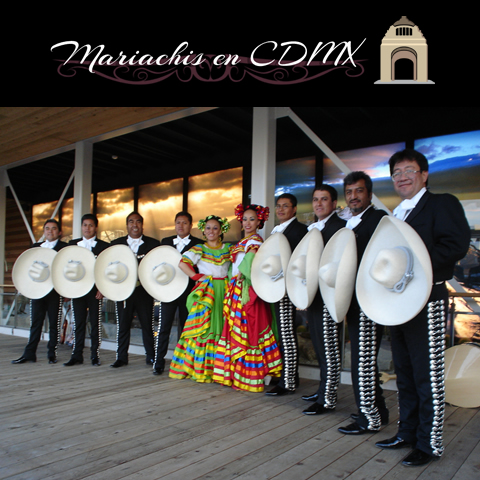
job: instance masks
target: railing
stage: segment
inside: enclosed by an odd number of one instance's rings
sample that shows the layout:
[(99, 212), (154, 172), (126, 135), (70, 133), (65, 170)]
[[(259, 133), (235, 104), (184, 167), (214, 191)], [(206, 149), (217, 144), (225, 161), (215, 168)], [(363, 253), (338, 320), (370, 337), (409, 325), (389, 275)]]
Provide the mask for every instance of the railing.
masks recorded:
[[(1, 283), (0, 288), (1, 289), (0, 294), (2, 297), (7, 296), (14, 296), (14, 299), (7, 314), (5, 321), (5, 325), (8, 322), (17, 303), (17, 298), (18, 292), (15, 288), (15, 286), (13, 285), (2, 284)], [(14, 292), (6, 292), (2, 291), (6, 288), (11, 288), (16, 290)], [(3, 301), (2, 303), (2, 312), (0, 312), (0, 315), (3, 316)], [(3, 318), (0, 319), (1, 320), (3, 321)]]
[[(480, 298), (480, 292), (476, 293), (464, 292), (449, 292), (449, 297), (451, 298), (450, 309), (449, 313), (451, 321), (450, 322), (450, 347), (453, 347), (455, 344), (455, 314), (456, 316), (455, 307), (455, 298), (476, 298), (476, 297)], [(480, 314), (479, 312), (457, 312), (463, 315), (475, 315), (479, 316)]]

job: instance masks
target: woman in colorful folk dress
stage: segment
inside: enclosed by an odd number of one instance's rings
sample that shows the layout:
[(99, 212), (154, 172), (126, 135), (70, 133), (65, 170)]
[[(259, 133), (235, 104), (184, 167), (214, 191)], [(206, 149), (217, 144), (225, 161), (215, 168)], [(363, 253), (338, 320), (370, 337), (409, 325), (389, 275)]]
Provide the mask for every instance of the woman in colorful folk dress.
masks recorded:
[[(176, 346), (170, 367), (169, 376), (176, 379), (190, 378), (195, 381), (203, 383), (209, 383), (213, 381), (214, 356), (223, 327), (223, 304), (226, 292), (228, 271), (231, 264), (230, 243), (223, 243), (223, 235), (229, 230), (230, 226), (227, 219), (211, 215), (198, 223), (198, 227), (204, 234), (207, 243), (194, 246), (183, 255), (179, 268), (198, 283), (187, 298), (187, 306), (189, 313), (181, 337)], [(199, 273), (194, 272), (196, 267)]]
[(214, 381), (238, 389), (253, 392), (262, 392), (264, 387), (264, 379), (266, 375), (279, 376), (282, 368), (281, 354), (272, 327), (272, 307), (259, 298), (251, 285), (251, 268), (254, 256), (264, 239), (257, 233), (257, 228), (262, 228), (269, 215), (269, 208), (256, 205), (238, 205), (235, 210), (236, 217), (242, 224), (245, 236), (232, 250), (232, 277), (229, 283), (224, 306), (225, 323), (215, 356)]

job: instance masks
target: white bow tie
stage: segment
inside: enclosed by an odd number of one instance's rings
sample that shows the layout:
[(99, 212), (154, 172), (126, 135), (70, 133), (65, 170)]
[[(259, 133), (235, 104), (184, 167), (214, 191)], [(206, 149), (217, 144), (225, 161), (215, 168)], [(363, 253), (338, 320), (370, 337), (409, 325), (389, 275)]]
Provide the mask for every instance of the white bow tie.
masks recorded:
[(184, 237), (186, 238), (181, 238), (177, 236), (178, 237), (173, 239), (173, 244), (176, 246), (177, 250), (181, 252), (181, 251), (184, 247), (190, 243), (190, 238)]
[(283, 233), (286, 227), (282, 224), (278, 224), (280, 225), (275, 226), (273, 230), (272, 229), (271, 234), (278, 233), (278, 232)]
[(405, 210), (407, 210), (415, 208), (416, 204), (416, 202), (412, 199), (406, 199), (402, 201), (399, 206), (400, 207)]
[(49, 248), (53, 249), (57, 243), (58, 240), (53, 241), (53, 242), (46, 240), (40, 245), (40, 246), (44, 248)]
[(91, 251), (94, 246), (95, 248), (96, 242), (95, 237), (91, 237), (93, 238), (87, 239), (83, 238), (83, 240), (77, 243), (78, 246), (86, 248), (90, 250)]
[(138, 251), (139, 246), (143, 244), (144, 243), (142, 239), (141, 238), (135, 239), (128, 237), (127, 240), (127, 242), (133, 252), (136, 254)]
[(357, 215), (359, 216), (352, 216), (347, 222), (346, 227), (352, 230), (358, 226), (361, 222), (362, 220), (361, 216)]
[(416, 202), (412, 199), (404, 199), (398, 206), (394, 211), (394, 216), (399, 219), (403, 220), (407, 217), (411, 210), (415, 208), (416, 204)]
[(314, 223), (309, 226), (308, 227), (309, 232), (315, 228), (321, 231), (324, 229), (325, 225), (325, 220), (321, 220)]

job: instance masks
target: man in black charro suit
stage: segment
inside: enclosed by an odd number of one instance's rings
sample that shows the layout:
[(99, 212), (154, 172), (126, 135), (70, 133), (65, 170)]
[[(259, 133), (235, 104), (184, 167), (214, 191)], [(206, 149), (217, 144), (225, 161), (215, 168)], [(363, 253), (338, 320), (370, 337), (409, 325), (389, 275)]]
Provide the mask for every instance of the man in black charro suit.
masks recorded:
[(389, 161), (390, 170), (395, 190), (403, 201), (394, 211), (394, 216), (408, 223), (424, 241), (430, 256), (433, 272), (433, 284), (431, 294), (425, 307), (416, 317), (403, 324), (390, 327), (392, 342), (392, 352), (399, 395), (399, 422), (397, 434), (393, 437), (376, 443), (377, 447), (384, 449), (396, 449), (407, 447), (414, 448), (401, 462), (406, 466), (422, 466), (443, 454), (443, 428), (445, 404), (444, 367), (445, 330), (448, 301), (448, 293), (445, 282), (453, 277), (455, 263), (466, 255), (470, 242), (470, 229), (463, 209), (457, 198), (449, 194), (433, 194), (427, 189), (429, 164), (424, 155), (414, 150), (407, 149), (394, 154)]
[[(116, 302), (117, 330), (117, 356), (116, 360), (110, 367), (117, 368), (128, 365), (128, 350), (130, 342), (130, 331), (134, 313), (136, 312), (141, 325), (143, 342), (145, 348), (147, 365), (153, 365), (155, 356), (153, 329), (153, 314), (154, 300), (146, 291), (142, 285), (138, 284), (130, 297), (124, 301)], [(157, 239), (143, 235), (143, 217), (137, 212), (132, 212), (126, 218), (128, 236), (118, 238), (111, 242), (111, 245), (126, 245), (130, 247), (137, 258), (138, 262), (150, 251), (161, 244)]]
[[(281, 378), (278, 384), (269, 391), (264, 393), (269, 396), (277, 396), (294, 393), (299, 382), (298, 375), (298, 342), (295, 329), (295, 315), (296, 309), (286, 294), (284, 298), (275, 304), (276, 319), (279, 335), (278, 341), (282, 352), (283, 362), (283, 366)], [(286, 237), (290, 245), (292, 253), (301, 240), (308, 231), (306, 226), (298, 221), (296, 217), (297, 205), (297, 200), (294, 195), (287, 193), (279, 196), (276, 203), (276, 214), (281, 223), (273, 229), (272, 234), (278, 232), (283, 233)]]
[[(338, 429), (341, 433), (353, 435), (375, 432), (379, 430), (380, 426), (388, 423), (389, 414), (380, 384), (377, 361), (383, 330), (383, 326), (378, 325), (364, 315), (354, 294), (347, 315), (347, 324), (351, 350), (351, 371), (353, 388), (358, 411), (352, 415), (354, 422)], [(386, 211), (376, 209), (371, 202), (373, 194), (373, 187), (371, 178), (363, 172), (351, 172), (344, 179), (344, 191), (346, 202), (352, 213), (352, 218), (348, 220), (347, 225), (355, 233), (357, 249), (357, 265), (360, 265), (364, 253), (369, 241), (382, 217), (388, 215)]]
[[(302, 396), (302, 400), (315, 402), (302, 412), (307, 415), (317, 415), (334, 410), (336, 406), (336, 386), (327, 386), (327, 379), (339, 375), (341, 362), (340, 357), (339, 326), (336, 321), (331, 318), (329, 314), (324, 312), (324, 301), (318, 288), (316, 295), (312, 303), (307, 310), (307, 316), (310, 335), (320, 369), (320, 381), (318, 390), (314, 394)], [(312, 203), (313, 209), (319, 221), (309, 226), (308, 230), (316, 228), (321, 232), (325, 246), (333, 235), (346, 225), (346, 221), (336, 214), (337, 200), (338, 195), (336, 190), (329, 185), (322, 184), (314, 189)], [(333, 352), (328, 359), (325, 346), (327, 342)], [(323, 328), (328, 321), (328, 329)]]
[[(10, 362), (14, 364), (20, 364), (29, 361), (36, 362), (36, 350), (41, 337), (42, 329), (46, 314), (48, 313), (49, 323), (49, 329), (48, 354), (49, 363), (57, 363), (57, 350), (62, 309), (63, 299), (55, 290), (51, 290), (47, 295), (39, 299), (32, 299), (30, 312), (31, 318), (31, 323), (29, 340), (21, 357)], [(54, 219), (48, 219), (44, 225), (44, 233), (45, 241), (33, 243), (32, 248), (51, 248), (57, 252), (68, 245), (60, 240), (62, 234), (59, 222)]]
[[(103, 296), (94, 285), (90, 291), (85, 295), (79, 298), (72, 298), (72, 310), (74, 322), (74, 344), (71, 359), (63, 365), (70, 366), (83, 363), (83, 351), (85, 342), (87, 315), (90, 322), (91, 328), (91, 357), (92, 365), (99, 366), (100, 364), (101, 324), (100, 312)], [(81, 220), (82, 238), (71, 239), (68, 245), (76, 245), (90, 250), (96, 257), (104, 250), (110, 246), (110, 244), (97, 238), (98, 218), (92, 214), (84, 214)]]
[[(188, 295), (194, 287), (195, 282), (190, 280), (184, 292), (175, 300), (171, 302), (162, 302), (160, 306), (159, 327), (158, 335), (156, 340), (155, 357), (155, 362), (153, 368), (153, 374), (156, 375), (163, 373), (165, 366), (165, 355), (167, 354), (170, 334), (177, 309), (179, 314), (178, 335), (178, 340), (182, 332), (188, 315), (188, 311), (186, 305), (186, 300)], [(190, 235), (192, 224), (192, 216), (187, 212), (181, 211), (176, 214), (175, 219), (175, 230), (177, 235), (167, 237), (162, 239), (161, 244), (171, 246), (175, 248), (182, 254), (194, 246), (205, 242), (201, 239)]]

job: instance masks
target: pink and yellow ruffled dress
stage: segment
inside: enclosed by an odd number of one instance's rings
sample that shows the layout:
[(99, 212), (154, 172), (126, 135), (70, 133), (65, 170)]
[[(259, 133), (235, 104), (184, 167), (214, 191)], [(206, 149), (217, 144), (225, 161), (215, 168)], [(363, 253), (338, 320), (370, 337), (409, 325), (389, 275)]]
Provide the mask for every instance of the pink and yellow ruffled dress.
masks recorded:
[(252, 234), (239, 242), (232, 250), (232, 277), (228, 285), (224, 306), (225, 325), (216, 350), (213, 381), (238, 389), (253, 392), (262, 392), (264, 388), (264, 379), (266, 375), (279, 376), (282, 368), (281, 354), (272, 327), (272, 307), (259, 298), (251, 286), (251, 267), (254, 255), (264, 240), (257, 234)]

